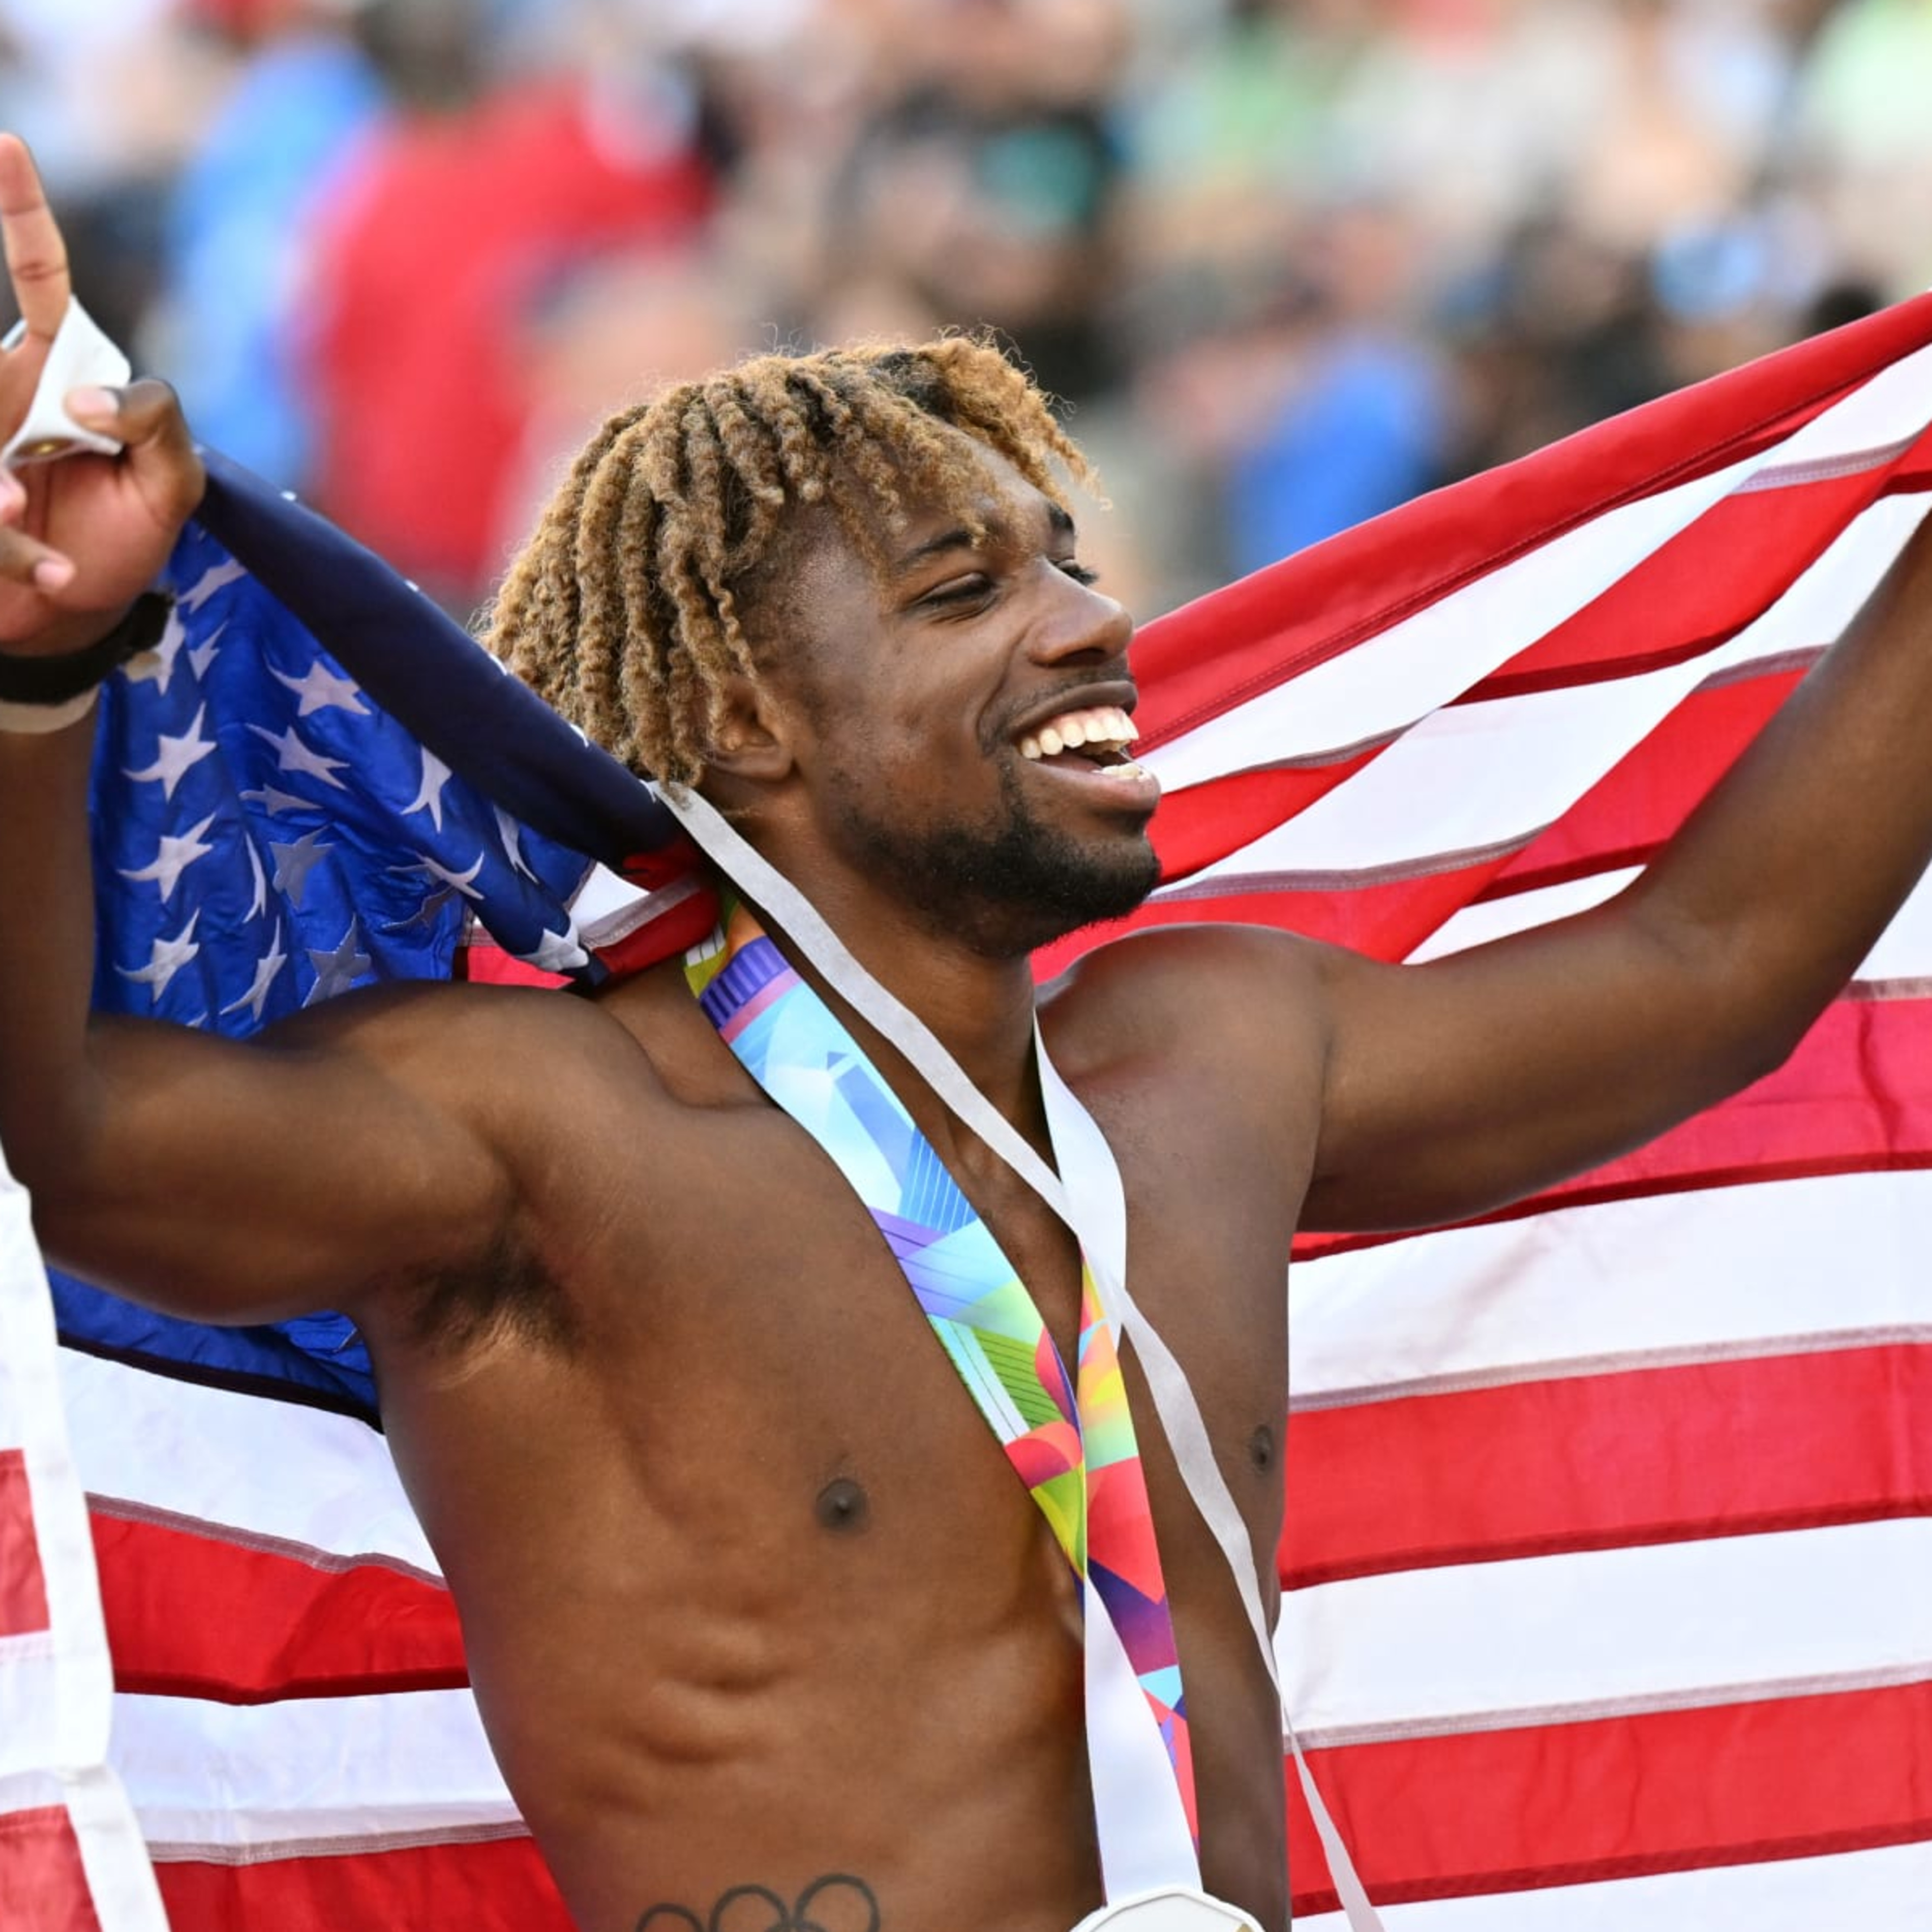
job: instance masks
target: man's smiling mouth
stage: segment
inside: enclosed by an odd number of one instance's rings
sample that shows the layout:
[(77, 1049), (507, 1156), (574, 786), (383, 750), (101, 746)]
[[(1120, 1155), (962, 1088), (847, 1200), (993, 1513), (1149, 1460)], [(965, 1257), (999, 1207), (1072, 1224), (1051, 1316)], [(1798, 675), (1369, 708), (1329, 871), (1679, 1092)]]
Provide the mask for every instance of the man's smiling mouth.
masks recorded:
[(1060, 764), (1084, 764), (1099, 771), (1126, 776), (1142, 776), (1141, 768), (1126, 758), (1126, 749), (1140, 735), (1126, 711), (1114, 705), (1070, 709), (1020, 736), (1017, 742), (1022, 756), (1029, 760)]

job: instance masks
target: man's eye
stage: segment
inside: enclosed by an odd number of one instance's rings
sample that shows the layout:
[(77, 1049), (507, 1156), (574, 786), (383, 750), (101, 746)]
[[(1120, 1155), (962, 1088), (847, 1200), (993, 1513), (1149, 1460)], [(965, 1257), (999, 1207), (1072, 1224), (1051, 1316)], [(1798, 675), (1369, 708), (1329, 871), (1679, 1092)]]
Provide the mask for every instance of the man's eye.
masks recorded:
[(982, 573), (975, 573), (948, 581), (927, 593), (919, 600), (922, 607), (930, 608), (969, 604), (984, 598), (991, 591), (991, 580)]
[(1066, 560), (1058, 566), (1062, 572), (1076, 583), (1086, 586), (1090, 586), (1098, 583), (1100, 578), (1099, 571), (1072, 560)]

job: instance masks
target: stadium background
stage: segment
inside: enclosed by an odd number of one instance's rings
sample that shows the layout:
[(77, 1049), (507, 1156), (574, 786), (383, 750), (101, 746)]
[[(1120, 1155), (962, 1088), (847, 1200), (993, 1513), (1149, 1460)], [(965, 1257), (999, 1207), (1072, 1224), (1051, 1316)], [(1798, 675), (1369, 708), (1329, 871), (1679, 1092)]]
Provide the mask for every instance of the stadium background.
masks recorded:
[(83, 298), (145, 366), (174, 379), (206, 438), (320, 504), (465, 615), (485, 592), (567, 453), (609, 407), (749, 348), (990, 323), (1065, 400), (1114, 502), (1094, 544), (1116, 592), (1150, 615), (1414, 494), (1932, 281), (1932, 0), (10, 0), (0, 8), (0, 120), (32, 140), (73, 238)]

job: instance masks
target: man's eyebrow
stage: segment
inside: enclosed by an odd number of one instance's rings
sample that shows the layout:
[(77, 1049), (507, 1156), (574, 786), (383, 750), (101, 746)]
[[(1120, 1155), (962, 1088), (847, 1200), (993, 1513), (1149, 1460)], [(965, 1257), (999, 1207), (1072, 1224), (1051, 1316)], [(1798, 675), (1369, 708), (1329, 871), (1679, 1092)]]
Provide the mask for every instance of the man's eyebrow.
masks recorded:
[(973, 532), (963, 525), (948, 529), (910, 548), (893, 560), (892, 567), (895, 573), (904, 573), (920, 563), (951, 550), (974, 548), (976, 540)]
[[(893, 560), (891, 567), (894, 574), (902, 574), (937, 556), (953, 550), (974, 548), (982, 539), (964, 525), (950, 527), (910, 547)], [(1053, 536), (1072, 538), (1076, 534), (1075, 518), (1063, 506), (1048, 498), (1044, 506), (1049, 528)], [(985, 530), (986, 537), (998, 538), (1000, 526), (998, 519), (989, 519)]]

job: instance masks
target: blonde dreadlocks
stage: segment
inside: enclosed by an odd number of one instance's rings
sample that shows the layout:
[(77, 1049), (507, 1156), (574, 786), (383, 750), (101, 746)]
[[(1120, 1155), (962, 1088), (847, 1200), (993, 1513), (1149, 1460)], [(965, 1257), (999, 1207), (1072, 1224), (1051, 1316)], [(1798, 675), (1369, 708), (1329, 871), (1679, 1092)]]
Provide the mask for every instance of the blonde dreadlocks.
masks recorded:
[(640, 773), (681, 785), (697, 783), (722, 714), (724, 681), (734, 672), (757, 677), (739, 602), (777, 554), (794, 506), (826, 505), (860, 552), (878, 565), (885, 538), (905, 525), (907, 497), (942, 506), (976, 533), (984, 476), (948, 424), (998, 453), (1056, 502), (1063, 498), (1050, 459), (1090, 484), (1089, 466), (1052, 418), (1041, 392), (990, 344), (957, 337), (913, 347), (845, 349), (802, 357), (766, 354), (611, 417), (584, 448), (501, 586), (484, 636), (490, 647), (561, 713)]

